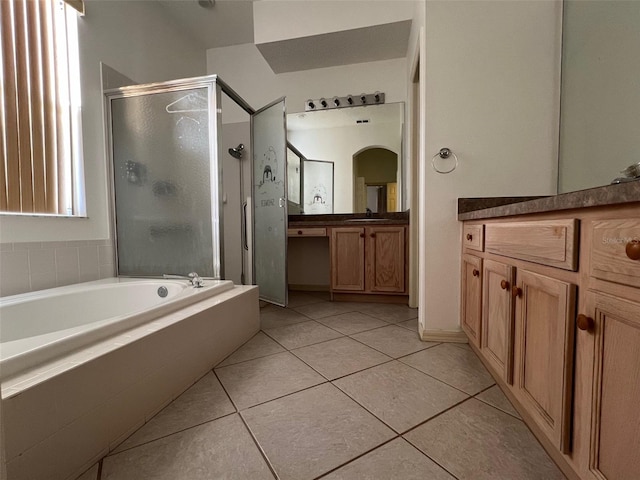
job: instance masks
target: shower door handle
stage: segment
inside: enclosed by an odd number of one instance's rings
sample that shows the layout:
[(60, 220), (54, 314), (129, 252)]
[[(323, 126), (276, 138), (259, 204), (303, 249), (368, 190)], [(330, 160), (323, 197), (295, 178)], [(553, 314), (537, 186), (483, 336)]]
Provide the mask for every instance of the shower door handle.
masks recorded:
[(286, 202), (284, 197), (280, 197), (279, 200), (279, 206), (280, 208), (284, 208), (285, 205), (285, 201)]
[(242, 207), (242, 238), (244, 248), (247, 252), (249, 250), (248, 246), (247, 231), (247, 202), (243, 202)]

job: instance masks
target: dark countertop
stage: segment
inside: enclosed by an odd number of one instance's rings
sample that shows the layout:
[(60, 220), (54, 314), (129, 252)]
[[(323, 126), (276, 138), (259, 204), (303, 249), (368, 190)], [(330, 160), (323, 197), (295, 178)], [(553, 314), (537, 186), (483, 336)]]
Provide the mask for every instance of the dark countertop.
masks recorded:
[(364, 221), (360, 222), (350, 222), (347, 220), (360, 219), (369, 219), (374, 220), (370, 223), (377, 225), (402, 224), (409, 224), (409, 211), (403, 212), (392, 212), (381, 214), (373, 214), (368, 218), (365, 213), (349, 214), (298, 215), (288, 215), (289, 228), (302, 227), (327, 226), (356, 226), (368, 223)]
[[(458, 199), (458, 221), (483, 219), (574, 209), (579, 208), (603, 206), (636, 202), (640, 202), (640, 181), (634, 181), (620, 184), (610, 185), (552, 196), (542, 197), (524, 201), (520, 200), (527, 197), (498, 197), (482, 199)], [(500, 204), (500, 198), (506, 201), (517, 198), (516, 203)], [(468, 210), (475, 204), (480, 209), (474, 210)], [(461, 202), (466, 211), (460, 211)]]

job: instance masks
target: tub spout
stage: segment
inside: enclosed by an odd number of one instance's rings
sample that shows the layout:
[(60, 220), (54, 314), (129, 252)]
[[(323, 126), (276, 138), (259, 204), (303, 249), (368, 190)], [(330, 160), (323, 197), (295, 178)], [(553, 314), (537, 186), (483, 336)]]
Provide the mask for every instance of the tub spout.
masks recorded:
[(187, 276), (183, 275), (169, 274), (163, 274), (163, 278), (170, 279), (185, 279), (189, 280), (191, 284), (195, 288), (199, 288), (204, 286), (204, 280), (195, 272), (190, 272)]

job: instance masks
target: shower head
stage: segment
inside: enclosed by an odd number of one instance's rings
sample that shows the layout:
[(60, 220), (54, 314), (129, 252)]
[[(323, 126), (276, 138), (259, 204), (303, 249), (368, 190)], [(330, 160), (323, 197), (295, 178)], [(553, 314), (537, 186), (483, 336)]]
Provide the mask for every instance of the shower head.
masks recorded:
[(244, 146), (243, 144), (239, 144), (237, 147), (233, 148), (229, 148), (228, 151), (230, 155), (237, 159), (241, 159), (243, 154)]

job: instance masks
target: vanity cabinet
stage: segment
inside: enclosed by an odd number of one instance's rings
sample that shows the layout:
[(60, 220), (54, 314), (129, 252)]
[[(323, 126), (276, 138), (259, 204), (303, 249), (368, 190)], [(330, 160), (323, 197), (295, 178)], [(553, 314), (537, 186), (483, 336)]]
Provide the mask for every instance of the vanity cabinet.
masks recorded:
[(583, 356), (586, 363), (584, 371), (584, 389), (588, 394), (576, 408), (584, 412), (588, 422), (585, 426), (583, 438), (588, 456), (585, 460), (585, 478), (596, 480), (640, 479), (640, 303), (626, 300), (595, 291), (589, 291), (586, 295), (586, 302), (577, 319), (578, 339), (592, 354)]
[(406, 290), (406, 268), (405, 264), (407, 256), (406, 233), (406, 226), (364, 226), (360, 227), (331, 227), (330, 255), (331, 259), (331, 292), (392, 294), (404, 294)]
[(467, 254), (463, 254), (461, 276), (462, 281), (461, 302), (461, 324), (469, 339), (472, 342), (478, 347), (480, 346), (482, 307), (482, 298), (483, 266), (482, 268), (483, 259), (474, 255)]
[(482, 333), (481, 350), (486, 359), (494, 366), (495, 370), (505, 382), (512, 384), (513, 362), (513, 337), (514, 303), (511, 291), (515, 278), (515, 267), (503, 263), (486, 259), (484, 263), (484, 280), (482, 300)]
[[(568, 478), (586, 480), (628, 480), (640, 478), (640, 306), (640, 221), (637, 216), (638, 202), (623, 206), (574, 210), (564, 214), (540, 214), (532, 217), (484, 220), (483, 230), (476, 220), (463, 227), (472, 237), (462, 239), (461, 325), (474, 349), (533, 432)], [(479, 232), (484, 232), (483, 247), (473, 243)], [(478, 287), (482, 290), (480, 305), (476, 304)], [(473, 316), (479, 307), (482, 312), (481, 317)]]
[(569, 453), (570, 447), (571, 407), (573, 371), (575, 300), (576, 286), (567, 282), (521, 269), (517, 273), (517, 284), (512, 288), (513, 297), (516, 301), (514, 358), (515, 367), (513, 387), (514, 393), (539, 427), (546, 435), (557, 449), (564, 453)]

